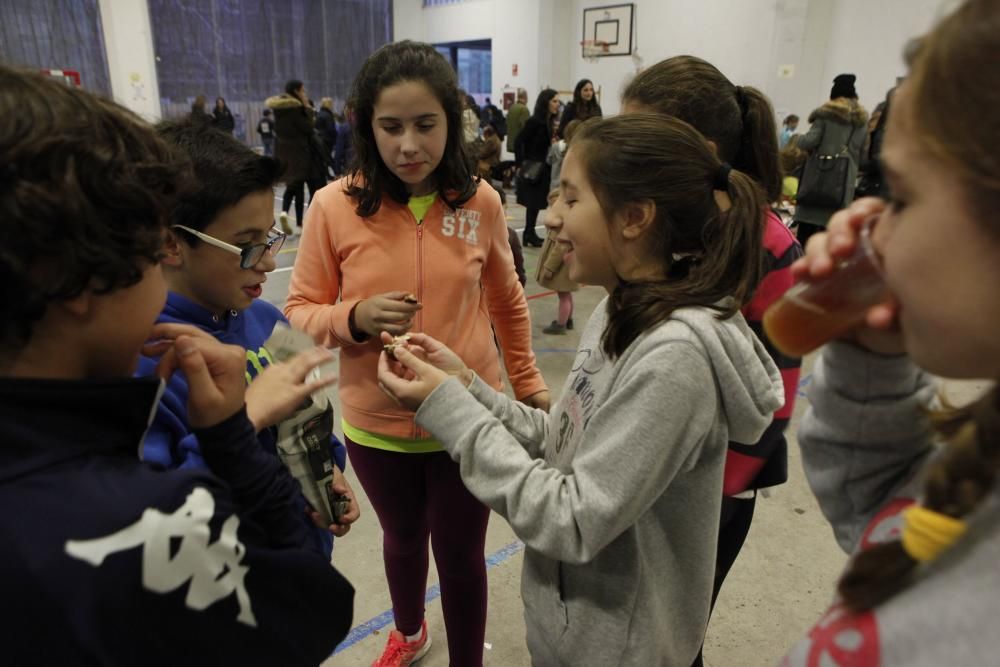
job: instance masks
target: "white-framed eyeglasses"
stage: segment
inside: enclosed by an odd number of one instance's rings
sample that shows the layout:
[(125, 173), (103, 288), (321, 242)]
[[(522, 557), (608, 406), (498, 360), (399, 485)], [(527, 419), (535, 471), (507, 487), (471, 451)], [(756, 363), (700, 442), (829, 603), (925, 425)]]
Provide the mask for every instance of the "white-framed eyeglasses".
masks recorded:
[(240, 265), (242, 269), (250, 269), (257, 265), (267, 252), (275, 257), (285, 242), (286, 235), (273, 227), (269, 232), (269, 239), (264, 243), (256, 244), (242, 248), (231, 244), (196, 230), (183, 225), (173, 225), (172, 228), (183, 230), (210, 245), (230, 252), (240, 256)]

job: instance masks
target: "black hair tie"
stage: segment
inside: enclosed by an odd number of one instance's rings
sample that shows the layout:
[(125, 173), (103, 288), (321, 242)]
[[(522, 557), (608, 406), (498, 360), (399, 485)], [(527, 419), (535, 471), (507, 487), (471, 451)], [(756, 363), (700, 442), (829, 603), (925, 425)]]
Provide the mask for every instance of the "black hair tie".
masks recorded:
[(736, 100), (740, 110), (741, 117), (745, 117), (747, 110), (747, 101), (746, 96), (744, 90), (742, 86), (735, 86), (735, 94)]
[(718, 191), (728, 192), (729, 188), (729, 179), (732, 168), (728, 163), (723, 162), (716, 173), (714, 184), (714, 190), (720, 190)]

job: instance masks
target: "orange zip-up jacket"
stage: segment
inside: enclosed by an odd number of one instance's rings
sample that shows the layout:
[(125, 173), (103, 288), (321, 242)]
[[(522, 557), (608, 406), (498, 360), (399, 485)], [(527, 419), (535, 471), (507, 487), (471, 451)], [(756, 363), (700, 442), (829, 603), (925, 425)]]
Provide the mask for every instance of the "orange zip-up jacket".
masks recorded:
[(358, 344), (351, 335), (348, 322), (351, 309), (363, 299), (394, 290), (415, 294), (423, 307), (416, 315), (412, 331), (426, 333), (444, 343), (496, 390), (502, 387), (498, 354), (492, 330), (499, 339), (508, 376), (516, 397), (523, 398), (547, 389), (531, 349), (531, 324), (526, 298), (515, 272), (503, 208), (495, 189), (481, 181), (474, 197), (454, 212), (438, 197), (419, 224), (409, 208), (384, 195), (379, 212), (367, 219), (355, 214), (356, 202), (344, 192), (345, 178), (320, 189), (311, 202), (290, 283), (285, 313), (292, 325), (309, 333), (319, 344), (341, 348), (339, 392), (344, 419), (353, 427), (379, 434), (403, 438), (424, 438), (430, 436), (414, 424), (412, 413), (396, 405), (376, 386), (377, 361), (383, 345), (375, 337)]

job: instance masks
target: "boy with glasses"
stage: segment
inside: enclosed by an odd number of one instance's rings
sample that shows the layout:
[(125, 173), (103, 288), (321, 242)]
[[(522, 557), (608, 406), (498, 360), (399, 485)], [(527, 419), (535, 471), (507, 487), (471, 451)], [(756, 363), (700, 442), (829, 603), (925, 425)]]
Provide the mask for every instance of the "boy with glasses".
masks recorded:
[[(287, 363), (274, 363), (264, 344), (278, 322), (286, 322), (278, 308), (259, 298), (268, 273), (276, 267), (276, 257), (286, 236), (274, 228), (274, 199), (272, 187), (282, 175), (279, 162), (256, 154), (239, 141), (204, 124), (185, 119), (158, 124), (158, 133), (193, 165), (194, 181), (178, 198), (163, 253), (162, 265), (169, 290), (166, 305), (157, 321), (194, 325), (224, 343), (236, 344), (246, 349), (247, 413), (263, 449), (277, 456), (277, 424), (295, 412), (311, 394), (335, 379), (309, 380), (311, 370), (333, 358), (328, 350), (318, 348), (302, 353)], [(183, 376), (171, 377), (144, 445), (143, 459), (168, 467), (197, 468), (205, 464), (198, 440), (186, 420), (184, 409), (188, 388)], [(312, 531), (318, 545), (329, 555), (333, 535), (344, 535), (359, 515), (353, 492), (342, 473), (345, 462), (345, 448), (335, 437), (330, 440), (330, 452), (334, 465), (333, 492), (349, 497), (349, 507), (338, 523)], [(140, 361), (140, 374), (151, 372), (158, 360), (150, 356)], [(304, 497), (300, 499), (302, 520), (311, 522)]]
[[(115, 103), (41, 75), (0, 65), (0, 118), (18, 120), (0, 125), (0, 286), (5, 302), (0, 324), (0, 505), (0, 578), (3, 582), (3, 662), (14, 665), (206, 665), (261, 664), (314, 666), (326, 657), (350, 629), (353, 594), (291, 508), (301, 492), (280, 463), (261, 449), (245, 414), (244, 352), (188, 325), (154, 323), (167, 295), (160, 262), (170, 209), (188, 171), (147, 124)], [(157, 376), (132, 378), (140, 351), (144, 346), (163, 355), (157, 375), (183, 374), (191, 386), (181, 413), (198, 436), (207, 469), (169, 470), (140, 461), (138, 453), (164, 383)]]

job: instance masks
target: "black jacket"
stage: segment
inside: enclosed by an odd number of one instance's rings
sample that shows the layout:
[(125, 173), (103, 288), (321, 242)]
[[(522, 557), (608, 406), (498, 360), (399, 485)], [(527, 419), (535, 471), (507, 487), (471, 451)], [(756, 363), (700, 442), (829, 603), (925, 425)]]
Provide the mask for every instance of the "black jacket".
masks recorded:
[(287, 165), (283, 180), (287, 183), (319, 179), (323, 178), (324, 162), (321, 156), (321, 151), (316, 144), (313, 111), (305, 107), (299, 99), (287, 94), (267, 98), (265, 105), (273, 111), (277, 139), (275, 149), (275, 157)]
[(198, 435), (211, 470), (167, 470), (139, 461), (140, 444), (161, 391), (161, 382), (149, 378), (82, 382), (0, 378), (0, 502), (6, 510), (0, 520), (0, 572), (5, 660), (8, 664), (193, 665), (247, 664), (318, 665), (348, 632), (352, 617), (353, 589), (315, 548), (301, 519), (293, 514), (297, 485), (277, 460), (258, 446), (244, 410)]
[(532, 116), (526, 122), (515, 142), (515, 152), (517, 165), (522, 165), (524, 160), (530, 160), (542, 162), (542, 179), (537, 183), (530, 183), (520, 177), (516, 187), (517, 202), (524, 206), (541, 210), (547, 208), (551, 176), (551, 167), (546, 161), (551, 142), (551, 136), (550, 129), (546, 123)]
[(220, 130), (232, 134), (235, 124), (233, 115), (227, 106), (221, 110), (216, 107), (213, 109), (212, 116), (212, 122), (213, 126)]
[(564, 138), (565, 129), (572, 120), (578, 120), (583, 121), (595, 117), (601, 118), (603, 115), (602, 109), (595, 99), (586, 109), (577, 109), (576, 104), (572, 102), (567, 103), (560, 121), (558, 131), (558, 136), (560, 139)]

